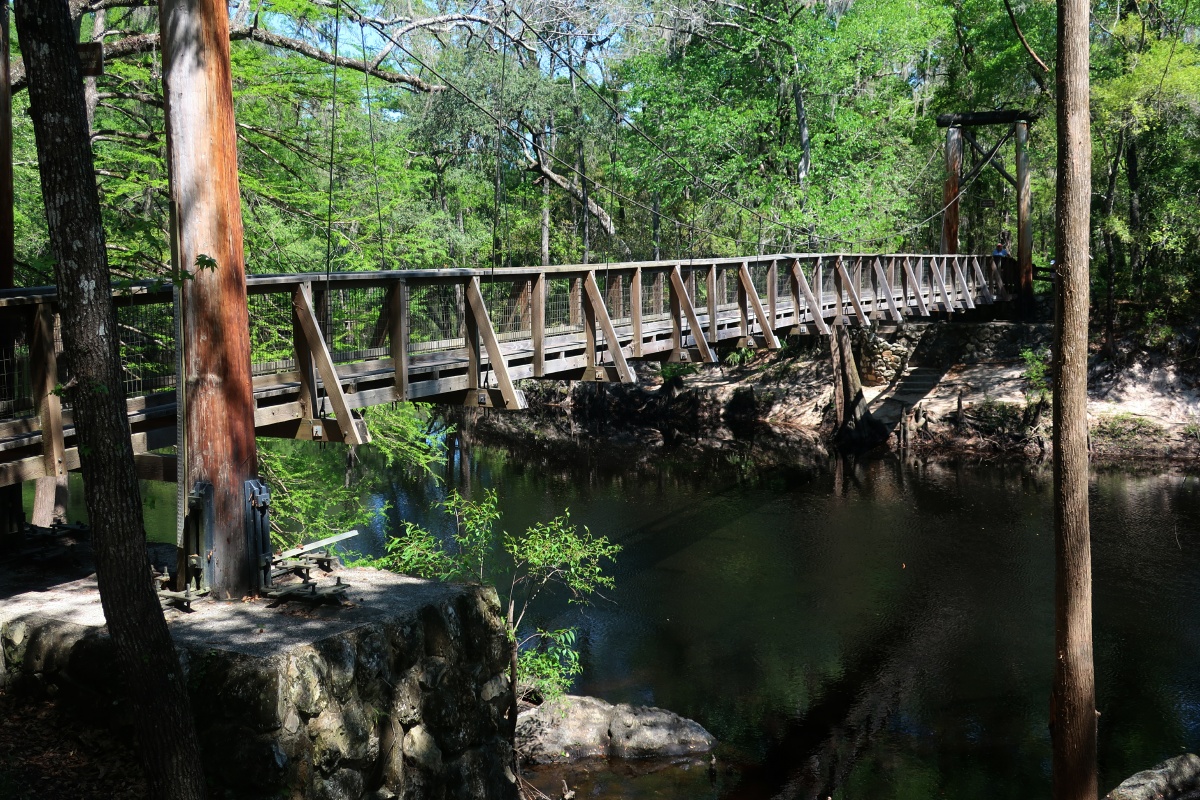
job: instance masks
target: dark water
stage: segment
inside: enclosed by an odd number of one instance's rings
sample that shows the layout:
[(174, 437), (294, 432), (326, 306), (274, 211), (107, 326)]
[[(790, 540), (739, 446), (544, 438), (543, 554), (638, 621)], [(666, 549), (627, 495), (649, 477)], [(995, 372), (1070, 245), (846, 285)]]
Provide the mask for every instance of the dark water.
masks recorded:
[[(1014, 466), (905, 466), (883, 460), (851, 467), (763, 471), (665, 463), (644, 471), (593, 466), (584, 459), (567, 469), (483, 448), (472, 455), (469, 479), (452, 469), (450, 485), (499, 489), (505, 529), (515, 530), (570, 508), (573, 518), (622, 544), (611, 600), (586, 610), (552, 602), (536, 624), (579, 627), (585, 671), (575, 690), (610, 700), (663, 706), (699, 721), (724, 742), (716, 774), (700, 766), (637, 776), (599, 773), (569, 776), (580, 797), (1048, 798), (1050, 752), (1047, 726), (1053, 643), (1053, 556), (1049, 472)], [(1194, 477), (1105, 473), (1093, 479), (1092, 506), (1101, 785), (1105, 791), (1133, 772), (1200, 745), (1200, 482)], [(426, 485), (398, 492), (396, 514), (440, 524), (427, 508), (446, 488)]]

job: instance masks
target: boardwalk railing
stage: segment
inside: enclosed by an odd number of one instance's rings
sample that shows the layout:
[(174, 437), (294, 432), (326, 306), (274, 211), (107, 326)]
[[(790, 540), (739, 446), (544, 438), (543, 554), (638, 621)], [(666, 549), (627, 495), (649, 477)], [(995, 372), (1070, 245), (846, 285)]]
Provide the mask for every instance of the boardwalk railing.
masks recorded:
[[(628, 360), (634, 358), (715, 361), (714, 345), (728, 341), (775, 349), (779, 333), (828, 333), (831, 325), (857, 325), (964, 310), (1013, 296), (1012, 261), (983, 256), (900, 254), (781, 254), (755, 257), (642, 262), (496, 270), (421, 270), (252, 276), (247, 282), (258, 435), (354, 442), (366, 441), (365, 428), (356, 422), (356, 410), (402, 399), (516, 409), (525, 405), (514, 381), (531, 377), (632, 381)], [(61, 365), (54, 289), (44, 288), (0, 292), (0, 320), (17, 334), (10, 346), (0, 349), (0, 486), (78, 468), (71, 409), (54, 390), (70, 378)], [(125, 376), (124, 387), (135, 451), (145, 476), (173, 480), (173, 460), (147, 454), (176, 444), (177, 409), (175, 399), (179, 328), (171, 284), (140, 283), (114, 291)]]

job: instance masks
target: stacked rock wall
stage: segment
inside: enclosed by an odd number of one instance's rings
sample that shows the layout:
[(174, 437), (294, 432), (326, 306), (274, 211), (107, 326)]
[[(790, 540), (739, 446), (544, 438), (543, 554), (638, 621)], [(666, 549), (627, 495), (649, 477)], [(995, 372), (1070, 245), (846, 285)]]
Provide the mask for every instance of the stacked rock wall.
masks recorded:
[(861, 379), (865, 385), (886, 385), (900, 375), (909, 365), (945, 368), (955, 364), (971, 364), (1019, 359), (1024, 350), (1038, 351), (1048, 347), (1052, 337), (1052, 326), (1041, 323), (983, 322), (960, 322), (940, 323), (918, 322), (882, 328), (851, 328), (851, 335)]
[[(434, 800), (517, 797), (506, 711), (509, 707), (508, 646), (494, 589), (448, 587), (435, 600), (404, 615), (367, 622), (331, 636), (261, 656), (178, 639), (211, 788), (229, 798), (283, 797), (328, 800), (395, 797)], [(103, 629), (29, 616), (0, 623), (4, 676), (15, 689), (46, 691), (79, 708), (120, 720), (125, 690), (114, 670), (114, 646)]]

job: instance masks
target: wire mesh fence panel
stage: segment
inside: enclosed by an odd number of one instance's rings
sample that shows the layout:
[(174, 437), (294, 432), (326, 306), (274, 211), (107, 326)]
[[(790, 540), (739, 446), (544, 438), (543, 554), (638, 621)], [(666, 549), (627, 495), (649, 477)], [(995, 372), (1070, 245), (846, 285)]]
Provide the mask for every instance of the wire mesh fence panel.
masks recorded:
[(248, 306), (250, 326), (251, 359), (255, 376), (295, 370), (293, 322), (292, 313), (293, 298), (289, 291), (269, 294), (256, 294), (248, 296)]
[(732, 309), (738, 307), (738, 290), (739, 276), (736, 268), (719, 267), (717, 277), (717, 301), (718, 309)]
[(510, 341), (531, 338), (531, 282), (527, 279), (514, 280), (495, 278), (481, 280), (481, 291), (484, 297), (490, 320), (498, 339), (502, 341)]
[(465, 287), (459, 283), (442, 284), (410, 284), (408, 308), (409, 326), (409, 352), (431, 352), (461, 348), (465, 346)]
[(641, 298), (642, 317), (644, 321), (650, 321), (664, 319), (669, 317), (669, 300), (668, 289), (669, 277), (666, 271), (650, 271), (644, 270), (642, 275)]
[(768, 289), (770, 270), (770, 262), (758, 262), (750, 265), (748, 270), (751, 278), (751, 283), (760, 299), (765, 303), (768, 296)]
[(606, 270), (598, 269), (595, 275), (597, 283), (609, 314), (614, 323), (627, 323), (631, 320), (632, 314), (630, 290), (631, 290), (631, 275), (612, 273)]
[(577, 279), (569, 278), (547, 280), (547, 286), (545, 330), (546, 335), (557, 335), (582, 332), (583, 328), (578, 291), (573, 285)]
[(793, 309), (794, 304), (791, 293), (791, 281), (790, 276), (791, 262), (785, 259), (781, 259), (776, 262), (775, 279), (775, 287), (777, 302), (777, 310), (781, 312)]
[(348, 363), (384, 357), (390, 353), (387, 335), (387, 289), (383, 287), (339, 287), (333, 284), (324, 303), (318, 305), (325, 305), (325, 319), (320, 321), (331, 356), (335, 363)]
[(176, 384), (175, 375), (177, 362), (175, 322), (172, 304), (117, 306), (116, 313), (125, 397), (139, 396), (173, 390)]
[[(27, 332), (20, 331), (9, 341), (0, 343), (0, 419), (9, 420), (30, 417), (36, 413), (36, 407), (32, 392), (30, 365), (30, 351)], [(16, 323), (12, 323), (13, 328), (17, 327)]]

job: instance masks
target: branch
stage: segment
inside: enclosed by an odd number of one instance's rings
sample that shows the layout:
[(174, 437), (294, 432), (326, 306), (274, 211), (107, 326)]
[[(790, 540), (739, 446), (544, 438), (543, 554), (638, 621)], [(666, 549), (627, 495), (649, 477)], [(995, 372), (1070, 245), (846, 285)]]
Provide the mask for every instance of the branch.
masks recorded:
[(1049, 68), (1044, 62), (1036, 53), (1028, 42), (1020, 27), (1010, 3), (1010, 0), (1004, 0), (1005, 7), (1011, 22), (1020, 41), (1030, 56), (1044, 72), (1049, 73)]

